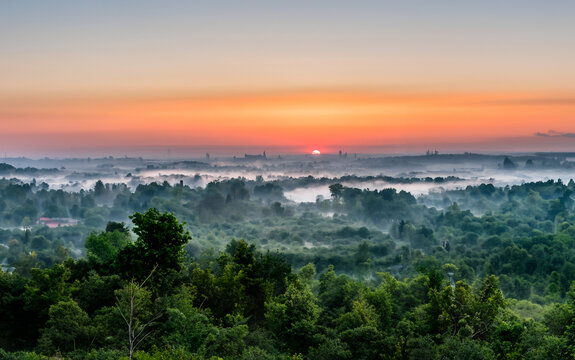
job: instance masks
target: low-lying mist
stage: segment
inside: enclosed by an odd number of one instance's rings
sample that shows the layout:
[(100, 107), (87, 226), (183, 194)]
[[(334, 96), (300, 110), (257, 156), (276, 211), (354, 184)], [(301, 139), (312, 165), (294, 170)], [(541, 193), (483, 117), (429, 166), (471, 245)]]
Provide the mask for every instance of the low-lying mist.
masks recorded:
[(320, 197), (326, 198), (330, 196), (329, 185), (339, 183), (347, 187), (376, 190), (391, 188), (408, 192), (415, 196), (419, 196), (486, 183), (496, 186), (505, 186), (552, 179), (567, 182), (575, 176), (575, 168), (568, 154), (542, 154), (507, 156), (513, 166), (506, 165), (504, 155), (460, 154), (454, 155), (400, 156), (364, 156), (344, 157), (335, 155), (303, 156), (252, 157), (175, 159), (113, 158), (43, 159), (9, 158), (3, 161), (14, 169), (2, 169), (0, 177), (17, 179), (23, 183), (47, 184), (50, 189), (60, 189), (71, 192), (93, 189), (97, 181), (113, 184), (125, 183), (132, 192), (139, 185), (155, 182), (173, 185), (182, 184), (193, 188), (204, 187), (210, 182), (237, 179), (248, 181), (272, 181), (282, 186), (286, 199), (295, 202), (314, 202)]

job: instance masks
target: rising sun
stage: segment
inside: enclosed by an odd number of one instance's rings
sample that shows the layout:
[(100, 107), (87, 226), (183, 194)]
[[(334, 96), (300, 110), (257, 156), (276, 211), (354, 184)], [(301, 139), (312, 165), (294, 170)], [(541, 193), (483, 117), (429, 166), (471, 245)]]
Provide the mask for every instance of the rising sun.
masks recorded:
[(313, 150), (312, 153), (314, 155), (319, 155), (322, 153), (318, 150)]

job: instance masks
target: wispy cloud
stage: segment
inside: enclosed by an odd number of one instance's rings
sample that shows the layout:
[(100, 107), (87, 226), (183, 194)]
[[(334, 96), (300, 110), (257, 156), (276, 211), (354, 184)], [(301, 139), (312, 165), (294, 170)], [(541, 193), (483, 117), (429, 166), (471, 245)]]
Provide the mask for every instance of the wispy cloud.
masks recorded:
[(575, 97), (524, 97), (522, 98), (512, 97), (510, 98), (499, 98), (482, 101), (480, 103), (489, 105), (506, 106), (575, 106)]
[(535, 136), (544, 137), (560, 137), (575, 138), (575, 133), (563, 132), (561, 132), (553, 130), (549, 130), (546, 132), (537, 132), (536, 131)]

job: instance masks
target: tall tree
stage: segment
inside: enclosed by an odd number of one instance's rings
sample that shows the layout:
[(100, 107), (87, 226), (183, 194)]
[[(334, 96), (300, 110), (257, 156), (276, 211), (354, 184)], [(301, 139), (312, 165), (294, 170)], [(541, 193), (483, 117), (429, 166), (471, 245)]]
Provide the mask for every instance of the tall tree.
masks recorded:
[(71, 300), (67, 301), (61, 301), (54, 305), (50, 306), (49, 313), (50, 318), (47, 322), (47, 327), (42, 331), (42, 335), (39, 341), (39, 348), (43, 353), (52, 354), (58, 351), (70, 351), (80, 349), (87, 349), (94, 335), (95, 329), (89, 325), (90, 320), (86, 312), (81, 309), (75, 301)]
[(152, 304), (151, 292), (144, 288), (145, 283), (149, 280), (155, 269), (153, 269), (149, 275), (143, 282), (139, 283), (132, 281), (121, 289), (116, 291), (116, 307), (127, 327), (129, 351), (129, 359), (131, 360), (136, 349), (152, 334), (154, 325), (161, 315), (161, 313), (154, 314), (151, 310)]
[(141, 281), (149, 275), (152, 269), (157, 268), (157, 273), (164, 277), (170, 274), (181, 270), (185, 246), (191, 238), (189, 232), (184, 230), (184, 223), (180, 223), (172, 213), (161, 213), (156, 209), (152, 208), (144, 213), (136, 213), (130, 217), (135, 226), (133, 230), (138, 236), (137, 240), (120, 251), (116, 259), (116, 264), (119, 272), (128, 278), (135, 278)]

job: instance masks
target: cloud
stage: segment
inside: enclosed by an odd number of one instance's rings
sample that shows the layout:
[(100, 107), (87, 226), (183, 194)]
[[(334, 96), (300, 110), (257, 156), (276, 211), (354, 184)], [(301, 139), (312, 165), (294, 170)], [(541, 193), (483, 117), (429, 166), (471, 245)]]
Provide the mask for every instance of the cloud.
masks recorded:
[(575, 138), (575, 133), (563, 132), (556, 131), (554, 130), (549, 130), (546, 132), (537, 132), (536, 131), (535, 136), (544, 137), (558, 137)]
[(510, 104), (537, 105), (575, 105), (575, 99), (571, 98), (527, 98), (525, 99), (518, 99), (514, 101), (509, 101)]
[(575, 97), (519, 97), (521, 98), (513, 97), (509, 97), (505, 98), (500, 98), (490, 99), (480, 102), (480, 104), (494, 105), (499, 106), (575, 106)]

